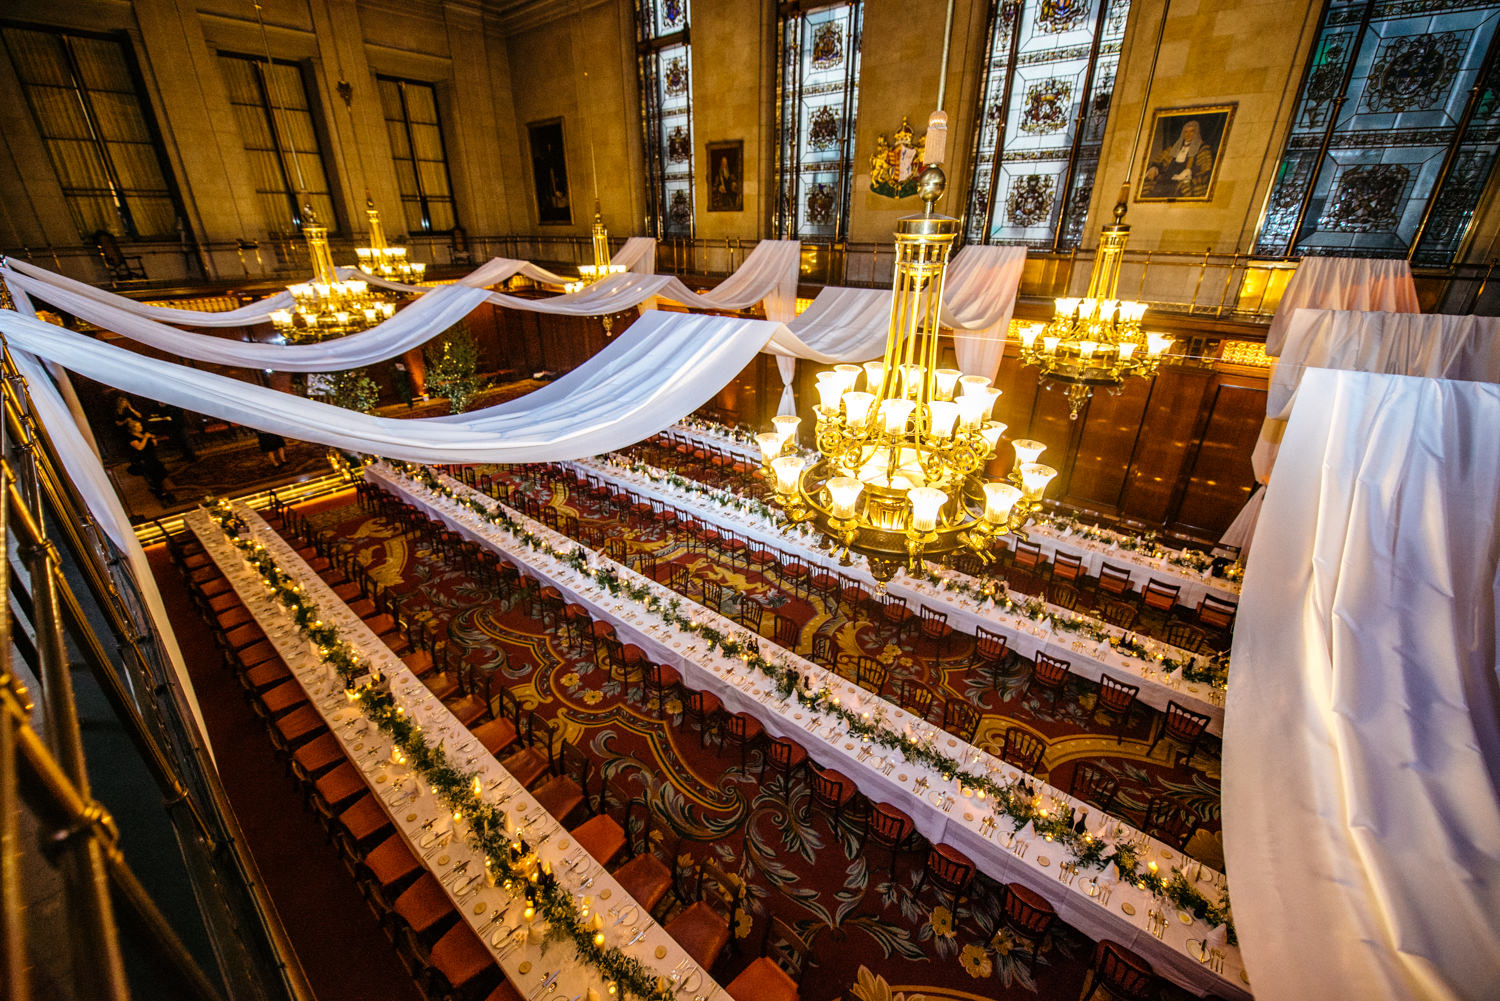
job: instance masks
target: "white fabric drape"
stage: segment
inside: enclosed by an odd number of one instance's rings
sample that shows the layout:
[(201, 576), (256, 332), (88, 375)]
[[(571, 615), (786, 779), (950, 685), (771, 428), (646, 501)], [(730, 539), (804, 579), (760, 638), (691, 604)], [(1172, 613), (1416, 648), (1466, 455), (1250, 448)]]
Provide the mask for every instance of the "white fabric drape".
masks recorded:
[[(517, 274), (545, 284), (562, 285), (573, 279), (560, 276), (528, 261), (502, 258), (494, 258), (453, 283), (479, 288), (486, 288), (506, 281)], [(341, 280), (359, 279), (367, 281), (371, 285), (408, 294), (424, 294), (439, 286), (406, 284), (368, 274), (355, 267), (337, 267), (336, 272)]]
[(780, 376), (783, 382), (783, 392), (779, 401), (777, 416), (788, 415), (794, 416), (796, 412), (795, 397), (793, 382), (796, 370), (796, 357), (777, 354), (775, 358)]
[(1308, 368), (1326, 368), (1471, 381), (1500, 382), (1500, 318), (1433, 314), (1365, 312), (1300, 309), (1289, 326), (1283, 352), (1275, 366), (1268, 392), (1267, 419), (1253, 456), (1257, 477), (1264, 483), (1274, 463), (1282, 425), (1289, 413), (1299, 384)]
[(807, 309), (786, 325), (797, 343), (784, 340), (773, 341), (769, 351), (778, 355), (786, 353), (825, 364), (864, 361), (882, 357), (888, 329), (892, 298), (891, 290), (830, 287), (822, 289)]
[(644, 274), (655, 274), (657, 243), (654, 237), (631, 237), (611, 259), (611, 264), (623, 266), (630, 272)]
[(1500, 489), (1500, 386), (1314, 369), (1306, 373), (1267, 494), (1255, 559), (1248, 568), (1232, 652), (1236, 675), (1228, 696), (1223, 786), (1224, 839), (1239, 941), (1258, 1001), (1477, 1001), (1493, 998), (1500, 971), (1500, 791), (1500, 713), (1496, 629), (1500, 605), (1500, 532), (1495, 511)]
[(1401, 260), (1336, 257), (1305, 257), (1301, 261), (1285, 289), (1267, 334), (1265, 352), (1272, 357), (1281, 355), (1295, 311), (1301, 308), (1418, 313), (1420, 309), (1408, 261)]
[[(243, 341), (180, 330), (135, 314), (117, 304), (96, 300), (59, 287), (37, 289), (35, 296), (102, 328), (180, 357), (223, 365), (292, 372), (327, 372), (374, 364), (419, 346), (457, 322), (492, 295), (484, 289), (460, 285), (445, 285), (432, 289), (382, 323), (366, 331), (323, 342), (293, 345)], [(3, 279), (17, 301), (30, 295), (37, 285), (31, 279), (7, 272)]]
[(525, 462), (570, 459), (615, 450), (653, 434), (701, 406), (741, 370), (781, 327), (768, 321), (662, 312), (648, 313), (580, 367), (533, 393), (493, 407), (447, 419), (396, 420), (367, 415), (127, 351), (11, 312), (0, 312), (0, 329), (10, 337), (12, 348), (33, 353), (112, 387), (261, 430), (350, 450), (427, 462)]
[(984, 376), (993, 380), (998, 373), (1026, 257), (1025, 246), (970, 245), (961, 249), (950, 264), (944, 286), (942, 323), (952, 329), (957, 365), (964, 374)]

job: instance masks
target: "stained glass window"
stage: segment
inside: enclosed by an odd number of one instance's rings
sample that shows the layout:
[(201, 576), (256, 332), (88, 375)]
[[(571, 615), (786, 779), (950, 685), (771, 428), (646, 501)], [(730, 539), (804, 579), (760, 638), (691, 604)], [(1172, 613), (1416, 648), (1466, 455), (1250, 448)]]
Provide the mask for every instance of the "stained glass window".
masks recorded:
[(1275, 255), (1350, 254), (1361, 256), (1411, 256), (1415, 263), (1448, 265), (1457, 254), (1494, 163), (1500, 135), (1500, 83), (1495, 64), (1500, 3), (1490, 0), (1328, 0), (1295, 110), (1287, 145), (1267, 199), (1256, 252)]
[(997, 0), (992, 9), (966, 224), (968, 241), (1019, 243), (1044, 250), (1075, 248), (1082, 236), (1113, 93), (1130, 0)]
[(229, 98), (255, 184), (264, 228), (271, 234), (301, 231), (305, 204), (311, 204), (319, 224), (334, 232), (338, 227), (328, 180), (301, 65), (221, 53), (220, 64), (228, 88)]
[(456, 225), (455, 209), (438, 112), (435, 89), (430, 84), (378, 76), (377, 81), (397, 175), (407, 230), (413, 233), (448, 232)]
[(123, 239), (177, 238), (177, 201), (127, 47), (119, 39), (54, 31), (6, 27), (3, 31), (5, 45), (81, 240), (102, 229)]
[(641, 85), (645, 114), (648, 205), (661, 236), (692, 236), (694, 220), (694, 148), (692, 128), (691, 60), (689, 37), (689, 0), (637, 0)]
[(863, 1), (820, 6), (791, 7), (782, 14), (780, 42), (778, 141), (777, 169), (778, 185), (777, 229), (784, 237), (842, 239), (847, 236), (853, 161), (854, 128), (857, 112)]

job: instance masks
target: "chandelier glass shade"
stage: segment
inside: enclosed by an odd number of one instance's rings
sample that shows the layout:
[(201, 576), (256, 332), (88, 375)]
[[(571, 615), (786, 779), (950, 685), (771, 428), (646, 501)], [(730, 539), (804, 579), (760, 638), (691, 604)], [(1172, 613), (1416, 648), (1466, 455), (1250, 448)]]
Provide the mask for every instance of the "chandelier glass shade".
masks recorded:
[(848, 565), (854, 555), (865, 555), (876, 578), (886, 580), (902, 565), (918, 573), (923, 560), (967, 549), (985, 560), (998, 537), (1021, 530), (1036, 510), (1055, 470), (1034, 461), (1045, 446), (1029, 441), (1015, 442), (1016, 464), (1007, 480), (988, 480), (985, 473), (1007, 427), (992, 418), (999, 391), (986, 379), (939, 366), (939, 314), (947, 259), (958, 230), (958, 220), (933, 213), (931, 204), (942, 194), (942, 171), (929, 166), (918, 186), (928, 204), (926, 213), (898, 220), (893, 302), (883, 359), (862, 364), (841, 364), (819, 374), (815, 432), (817, 453), (810, 463), (795, 445), (801, 418), (781, 415), (773, 420), (774, 430), (757, 436), (765, 478), (774, 490), (774, 500), (793, 522), (814, 522)]
[(309, 206), (306, 211), (303, 230), (314, 275), (314, 281), (287, 286), (294, 299), (294, 308), (272, 311), (270, 317), (277, 332), (290, 343), (317, 341), (358, 332), (377, 325), (394, 314), (395, 304), (388, 298), (372, 290), (365, 280), (339, 280), (333, 264), (328, 244), (326, 228), (317, 223)]

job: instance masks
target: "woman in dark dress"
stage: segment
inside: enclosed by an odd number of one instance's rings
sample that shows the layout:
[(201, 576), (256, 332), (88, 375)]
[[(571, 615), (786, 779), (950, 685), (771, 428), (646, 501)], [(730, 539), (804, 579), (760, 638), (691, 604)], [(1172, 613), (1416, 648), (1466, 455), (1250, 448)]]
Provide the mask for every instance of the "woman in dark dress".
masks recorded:
[(276, 434), (263, 431), (257, 431), (257, 437), (260, 450), (266, 455), (274, 468), (279, 468), (286, 463), (287, 459), (285, 454), (286, 442), (284, 438)]

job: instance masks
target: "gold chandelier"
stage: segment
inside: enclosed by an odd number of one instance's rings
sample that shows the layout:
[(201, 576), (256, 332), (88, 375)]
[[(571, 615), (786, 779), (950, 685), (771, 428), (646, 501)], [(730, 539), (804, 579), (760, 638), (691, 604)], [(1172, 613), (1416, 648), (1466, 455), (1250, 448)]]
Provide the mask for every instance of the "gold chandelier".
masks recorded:
[(1076, 419), (1096, 387), (1105, 387), (1117, 392), (1129, 376), (1151, 377), (1157, 370), (1174, 338), (1144, 331), (1142, 319), (1149, 306), (1143, 302), (1115, 299), (1123, 253), (1131, 230), (1124, 220), (1127, 196), (1124, 191), (1114, 210), (1115, 222), (1103, 227), (1098, 253), (1091, 274), (1087, 296), (1080, 298), (1062, 297), (1055, 299), (1055, 316), (1044, 328), (1034, 325), (1020, 328), (1022, 364), (1038, 366), (1041, 381), (1066, 386), (1071, 419)]
[(609, 238), (608, 232), (602, 220), (599, 204), (596, 199), (596, 209), (592, 232), (592, 247), (593, 265), (579, 265), (580, 279), (565, 285), (565, 291), (569, 293), (577, 292), (608, 276), (627, 272), (626, 266), (610, 263)]
[(419, 282), (424, 278), (426, 263), (407, 261), (407, 248), (387, 246), (383, 231), (383, 227), (372, 199), (367, 195), (366, 211), (369, 227), (370, 246), (356, 248), (359, 269), (365, 273), (386, 279), (411, 284)]
[(923, 559), (967, 549), (988, 561), (990, 546), (1001, 536), (1021, 530), (1041, 504), (1041, 497), (1057, 471), (1036, 461), (1045, 446), (1036, 441), (1014, 441), (1016, 463), (1007, 481), (985, 481), (984, 472), (1006, 428), (991, 418), (998, 391), (985, 378), (938, 367), (939, 315), (947, 258), (958, 231), (958, 220), (933, 212), (946, 182), (941, 168), (929, 166), (918, 180), (926, 212), (898, 220), (892, 309), (883, 361), (840, 365), (818, 374), (817, 457), (809, 466), (794, 447), (800, 417), (777, 416), (774, 431), (758, 435), (766, 481), (774, 485), (774, 500), (793, 522), (813, 521), (850, 565), (854, 554), (866, 556), (877, 580), (888, 580), (902, 564), (918, 573)]
[(270, 317), (276, 330), (289, 342), (311, 342), (358, 332), (376, 325), (394, 314), (395, 306), (389, 299), (371, 290), (364, 280), (339, 280), (328, 247), (327, 229), (317, 223), (311, 205), (304, 208), (303, 232), (314, 274), (313, 281), (287, 286), (294, 299), (294, 308), (271, 311)]

